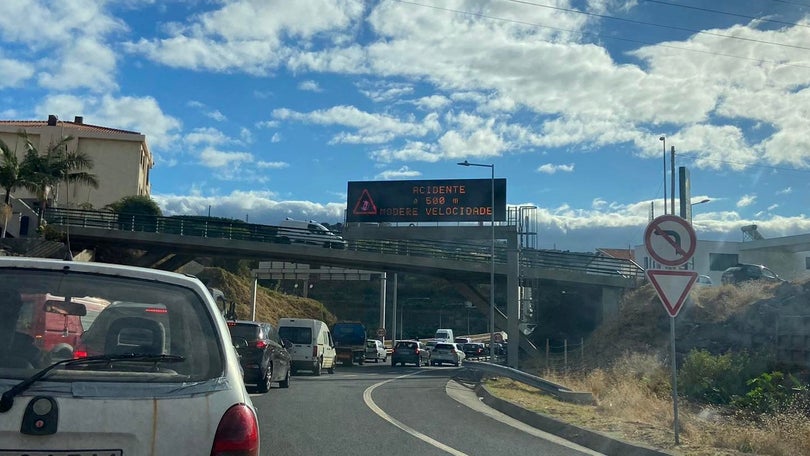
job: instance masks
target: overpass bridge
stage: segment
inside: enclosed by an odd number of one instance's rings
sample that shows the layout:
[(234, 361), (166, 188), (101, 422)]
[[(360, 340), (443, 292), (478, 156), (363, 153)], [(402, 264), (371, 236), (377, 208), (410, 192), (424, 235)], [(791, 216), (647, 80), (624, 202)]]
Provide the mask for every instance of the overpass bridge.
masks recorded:
[[(278, 233), (278, 227), (205, 217), (166, 217), (71, 209), (52, 208), (47, 210), (45, 218), (49, 228), (64, 235), (71, 249), (95, 249), (101, 246), (125, 247), (145, 251), (136, 265), (167, 270), (175, 270), (197, 257), (205, 256), (295, 263), (393, 273), (407, 273), (442, 278), (453, 284), (454, 288), (484, 314), (489, 314), (488, 290), (480, 291), (478, 285), (489, 284), (493, 259), (491, 252), (492, 229), (488, 226), (381, 227), (377, 226), (347, 227), (342, 234), (348, 243), (343, 250), (288, 243)], [(496, 303), (496, 330), (505, 330), (510, 335), (520, 335), (519, 347), (532, 354), (537, 348), (519, 332), (520, 314), (519, 303), (520, 287), (534, 288), (550, 284), (597, 287), (601, 290), (601, 315), (618, 313), (618, 300), (622, 290), (635, 287), (643, 280), (643, 270), (631, 261), (590, 254), (520, 248), (516, 226), (507, 226), (495, 228), (496, 244), (494, 266), (497, 288), (506, 287), (506, 303)], [(517, 367), (518, 344), (509, 344), (509, 366)]]

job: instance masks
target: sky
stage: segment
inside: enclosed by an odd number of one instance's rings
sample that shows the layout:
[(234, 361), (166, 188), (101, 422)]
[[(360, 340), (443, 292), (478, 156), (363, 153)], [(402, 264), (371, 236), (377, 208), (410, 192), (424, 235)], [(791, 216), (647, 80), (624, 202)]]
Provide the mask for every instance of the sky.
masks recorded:
[(507, 205), (537, 207), (535, 247), (583, 252), (639, 246), (651, 217), (664, 215), (664, 196), (671, 197), (670, 148), (675, 147), (675, 166), (689, 169), (693, 204), (693, 224), (699, 240), (743, 241), (742, 226), (755, 224), (766, 239), (810, 232), (810, 0), (524, 0), (187, 0), (49, 1), (5, 0), (0, 24), (0, 117), (5, 120), (46, 120), (51, 113), (66, 121), (82, 115), (85, 123), (142, 132), (156, 160), (151, 174), (152, 196), (166, 215), (213, 215), (275, 225), (286, 217), (335, 223), (344, 221), (348, 181), (489, 179), (490, 168), (456, 166), (460, 161), (494, 165), (495, 177), (507, 179)]

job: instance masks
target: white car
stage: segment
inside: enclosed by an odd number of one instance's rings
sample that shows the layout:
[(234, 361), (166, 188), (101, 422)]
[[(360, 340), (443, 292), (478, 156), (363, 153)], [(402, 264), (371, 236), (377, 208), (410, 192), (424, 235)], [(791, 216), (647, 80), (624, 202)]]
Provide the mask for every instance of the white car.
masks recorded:
[[(119, 265), (0, 256), (0, 454), (143, 455), (193, 454), (198, 455), (260, 455), (260, 437), (256, 412), (243, 383), (239, 364), (226, 323), (210, 292), (198, 278), (177, 273)], [(30, 296), (44, 296), (44, 310), (68, 322), (68, 316), (80, 316), (87, 331), (49, 351), (35, 342), (45, 336), (31, 333), (32, 313)], [(91, 301), (110, 308), (126, 303), (127, 312), (113, 318), (94, 318), (110, 312), (89, 312), (86, 303)]]
[(465, 355), (463, 351), (459, 349), (458, 344), (447, 342), (438, 342), (431, 351), (430, 362), (431, 365), (441, 365), (447, 363), (455, 366), (459, 366), (461, 362), (465, 359)]
[(381, 361), (386, 363), (387, 359), (387, 352), (383, 344), (380, 340), (372, 339), (367, 339), (366, 344), (366, 349), (365, 356), (366, 360), (372, 360), (376, 363)]

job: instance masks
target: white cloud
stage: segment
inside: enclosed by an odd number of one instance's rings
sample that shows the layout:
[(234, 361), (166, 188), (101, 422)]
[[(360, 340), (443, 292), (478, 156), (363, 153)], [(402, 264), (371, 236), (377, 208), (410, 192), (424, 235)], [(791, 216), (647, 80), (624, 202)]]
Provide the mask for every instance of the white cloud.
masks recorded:
[(341, 132), (333, 136), (331, 143), (336, 144), (340, 143), (369, 144), (386, 142), (402, 136), (423, 136), (433, 131), (435, 127), (435, 116), (427, 116), (422, 124), (413, 119), (401, 120), (389, 115), (365, 112), (351, 106), (337, 106), (327, 109), (303, 113), (284, 108), (275, 109), (271, 115), (278, 120), (292, 120), (321, 125), (336, 125), (354, 129), (356, 133)]
[(377, 180), (390, 180), (407, 179), (421, 176), (421, 173), (419, 171), (413, 170), (406, 166), (404, 166), (396, 170), (387, 170), (377, 174), (374, 179)]
[(214, 110), (205, 113), (206, 116), (218, 122), (221, 122), (227, 120), (227, 117), (224, 115), (218, 110)]
[(546, 163), (538, 167), (537, 171), (541, 173), (550, 174), (554, 174), (559, 171), (560, 172), (574, 172), (574, 164), (561, 165), (557, 165), (549, 163)]
[(233, 143), (233, 140), (227, 136), (221, 131), (211, 127), (206, 127), (204, 128), (198, 128), (187, 134), (184, 137), (185, 142), (192, 146), (203, 144), (208, 145), (221, 145)]
[(305, 220), (312, 219), (332, 223), (342, 222), (345, 210), (345, 201), (325, 203), (319, 203), (308, 201), (284, 201), (275, 193), (268, 191), (235, 191), (225, 194), (221, 194), (200, 188), (198, 192), (193, 192), (189, 195), (163, 194), (153, 194), (152, 198), (157, 202), (165, 215), (207, 215), (210, 206), (212, 216), (240, 219), (245, 219), (246, 215), (251, 223), (270, 224), (276, 225), (287, 216)]
[(207, 146), (200, 154), (201, 163), (206, 167), (215, 168), (219, 168), (229, 166), (238, 165), (242, 163), (250, 163), (254, 160), (252, 154), (245, 152), (230, 152), (218, 150)]
[(289, 163), (279, 161), (271, 162), (264, 161), (260, 161), (255, 164), (260, 168), (269, 169), (281, 169), (289, 167)]
[(252, 74), (263, 75), (276, 68), (291, 55), (285, 40), (305, 48), (317, 36), (330, 33), (343, 34), (348, 26), (359, 20), (364, 9), (364, 3), (360, 0), (312, 0), (304, 2), (292, 2), (281, 0), (237, 0), (226, 4), (222, 8), (190, 17), (187, 23), (168, 23), (164, 28), (169, 36), (162, 39), (142, 39), (124, 44), (125, 49), (133, 53), (141, 54), (157, 62), (173, 67), (223, 72), (242, 71)]
[(34, 68), (30, 63), (15, 59), (0, 58), (0, 72), (3, 76), (0, 80), (0, 89), (7, 88), (17, 87), (21, 85), (35, 74)]
[(441, 109), (447, 106), (451, 103), (451, 100), (444, 96), (440, 95), (433, 95), (431, 96), (422, 97), (414, 101), (414, 104), (421, 109), (426, 110), (434, 110)]
[(314, 92), (322, 92), (322, 90), (317, 82), (312, 80), (306, 80), (308, 81), (303, 81), (298, 84), (298, 88), (303, 91)]
[(747, 207), (750, 206), (755, 203), (757, 198), (756, 195), (745, 194), (747, 195), (742, 195), (737, 202), (736, 205), (739, 208)]

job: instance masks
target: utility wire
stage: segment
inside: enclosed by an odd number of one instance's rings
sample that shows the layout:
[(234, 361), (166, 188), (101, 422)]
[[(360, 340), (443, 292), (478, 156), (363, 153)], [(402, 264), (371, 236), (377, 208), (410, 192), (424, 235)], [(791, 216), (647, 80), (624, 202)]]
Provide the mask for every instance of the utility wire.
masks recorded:
[(770, 0), (772, 1), (787, 4), (804, 7), (810, 8), (810, 5), (786, 0)]
[(762, 44), (772, 45), (792, 48), (804, 50), (810, 50), (810, 47), (788, 44), (756, 39), (705, 31), (683, 27), (673, 26), (642, 21), (583, 11), (573, 9), (535, 3), (524, 0), (504, 0), (513, 3), (550, 9), (601, 18), (613, 20), (640, 25), (650, 26), (712, 36), (726, 38), (734, 39)]
[(810, 25), (796, 23), (771, 19), (759, 18), (754, 16), (750, 16), (734, 13), (711, 9), (686, 5), (659, 0), (643, 0), (648, 3), (655, 3), (670, 6), (681, 8), (713, 13), (748, 19), (757, 21), (781, 24), (786, 25), (800, 27), (806, 27), (810, 28)]
[(648, 41), (602, 35), (598, 33), (588, 32), (577, 30), (566, 29), (529, 22), (503, 18), (469, 11), (424, 4), (412, 1), (404, 0), (392, 0), (399, 3), (447, 12), (503, 22), (511, 23), (553, 30), (585, 36), (594, 36), (601, 39), (619, 41), (671, 49), (688, 52), (718, 56), (750, 61), (760, 63), (765, 63), (783, 66), (810, 69), (810, 65), (805, 65), (780, 61), (741, 56), (697, 49), (688, 48)]

